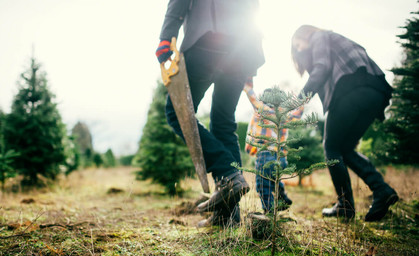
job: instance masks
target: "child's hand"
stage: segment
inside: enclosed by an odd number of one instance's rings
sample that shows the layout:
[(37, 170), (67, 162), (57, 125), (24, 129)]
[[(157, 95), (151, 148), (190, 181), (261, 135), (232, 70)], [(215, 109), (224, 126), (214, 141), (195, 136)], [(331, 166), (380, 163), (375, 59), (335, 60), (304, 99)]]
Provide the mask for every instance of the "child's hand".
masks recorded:
[(253, 77), (248, 77), (245, 83), (245, 85), (246, 85), (253, 89)]

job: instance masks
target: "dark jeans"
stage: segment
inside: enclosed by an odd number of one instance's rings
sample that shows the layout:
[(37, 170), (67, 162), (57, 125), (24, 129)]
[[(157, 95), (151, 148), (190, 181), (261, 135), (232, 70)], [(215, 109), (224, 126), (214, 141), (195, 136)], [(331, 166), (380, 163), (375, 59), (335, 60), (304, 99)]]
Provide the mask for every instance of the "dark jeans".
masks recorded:
[[(256, 189), (260, 197), (262, 205), (263, 211), (269, 211), (272, 207), (274, 202), (274, 198), (273, 194), (275, 191), (275, 182), (265, 178), (264, 177), (274, 178), (273, 173), (275, 173), (274, 166), (272, 165), (267, 168), (263, 168), (266, 163), (273, 161), (277, 159), (277, 153), (272, 154), (268, 151), (262, 151), (257, 154), (255, 165), (256, 170), (262, 174), (260, 175), (256, 175)], [(281, 157), (280, 160), (281, 167), (284, 168), (288, 165), (285, 157)], [(280, 181), (278, 185), (280, 190), (284, 190), (284, 184)]]
[[(210, 86), (214, 83), (214, 89), (212, 97), (212, 102), (210, 114), (210, 127), (208, 131), (203, 125), (198, 122), (198, 126), (207, 172), (211, 172), (213, 177), (217, 179), (236, 171), (230, 164), (234, 162), (241, 164), (240, 152), (238, 138), (235, 132), (237, 128), (235, 117), (236, 107), (240, 97), (247, 76), (232, 66), (224, 67), (223, 62), (229, 55), (228, 49), (223, 49), (223, 46), (217, 45), (213, 47), (204, 40), (199, 40), (197, 44), (184, 53), (186, 65), (195, 113), (205, 93)], [(169, 125), (174, 129), (175, 133), (183, 138), (182, 132), (171, 101), (170, 97), (168, 97), (166, 107), (166, 115)]]
[(374, 120), (382, 114), (387, 100), (381, 92), (369, 87), (359, 87), (339, 99), (327, 115), (325, 126), (324, 146), (326, 158), (339, 160), (338, 164), (329, 167), (329, 169), (334, 186), (341, 203), (349, 203), (349, 207), (354, 207), (354, 203), (349, 173), (348, 174), (347, 166), (353, 170), (369, 187), (373, 192), (387, 185), (384, 181), (382, 176), (365, 156), (355, 151), (355, 149), (360, 139)]

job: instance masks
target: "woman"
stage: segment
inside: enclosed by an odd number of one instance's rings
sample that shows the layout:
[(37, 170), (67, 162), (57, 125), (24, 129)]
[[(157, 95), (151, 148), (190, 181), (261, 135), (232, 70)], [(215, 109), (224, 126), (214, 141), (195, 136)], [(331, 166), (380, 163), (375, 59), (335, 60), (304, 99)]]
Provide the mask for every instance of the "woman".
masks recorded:
[(366, 157), (355, 151), (358, 141), (376, 118), (384, 121), (384, 109), (388, 105), (392, 90), (391, 86), (386, 82), (383, 72), (367, 54), (363, 47), (339, 34), (308, 25), (304, 25), (297, 29), (292, 38), (292, 57), (297, 71), (301, 76), (307, 70), (309, 78), (303, 89), (304, 93), (318, 94), (321, 100), (326, 117), (323, 144), (327, 160), (337, 159), (339, 163), (329, 167), (330, 174), (338, 197), (338, 202), (331, 208), (323, 208), (322, 216), (353, 218), (355, 214), (354, 202), (349, 173), (347, 167), (351, 168), (369, 187), (373, 192), (373, 202), (365, 217), (365, 221), (377, 221), (383, 218), (387, 212), (389, 207), (398, 200), (397, 193), (385, 182), (380, 174)]

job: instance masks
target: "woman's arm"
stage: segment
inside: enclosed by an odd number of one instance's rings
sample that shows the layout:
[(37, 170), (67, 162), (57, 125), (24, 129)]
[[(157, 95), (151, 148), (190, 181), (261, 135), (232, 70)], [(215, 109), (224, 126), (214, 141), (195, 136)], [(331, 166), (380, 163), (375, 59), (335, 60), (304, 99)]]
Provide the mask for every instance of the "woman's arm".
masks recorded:
[(309, 78), (303, 89), (304, 93), (306, 94), (310, 92), (314, 94), (317, 93), (326, 82), (331, 72), (332, 66), (331, 60), (330, 47), (329, 36), (327, 32), (323, 31), (319, 31), (314, 33), (309, 43), (311, 47), (312, 53), (312, 69), (309, 73)]

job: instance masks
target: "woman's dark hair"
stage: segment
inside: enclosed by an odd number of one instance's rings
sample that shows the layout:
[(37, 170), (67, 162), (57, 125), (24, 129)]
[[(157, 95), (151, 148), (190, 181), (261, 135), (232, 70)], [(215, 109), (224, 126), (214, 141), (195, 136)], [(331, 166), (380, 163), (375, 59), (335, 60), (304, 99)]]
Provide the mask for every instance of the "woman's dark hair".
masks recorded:
[[(308, 25), (301, 25), (295, 32), (292, 38), (292, 43), (295, 39), (299, 39), (304, 41), (308, 43), (310, 39), (314, 32), (320, 31), (324, 30), (314, 26)], [(295, 48), (293, 42), (291, 45), (291, 53), (294, 64), (295, 67), (298, 73), (302, 76), (306, 70), (307, 67), (301, 63), (304, 61), (300, 58), (299, 58), (297, 49)]]

